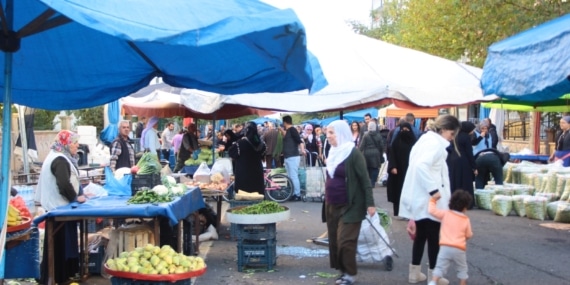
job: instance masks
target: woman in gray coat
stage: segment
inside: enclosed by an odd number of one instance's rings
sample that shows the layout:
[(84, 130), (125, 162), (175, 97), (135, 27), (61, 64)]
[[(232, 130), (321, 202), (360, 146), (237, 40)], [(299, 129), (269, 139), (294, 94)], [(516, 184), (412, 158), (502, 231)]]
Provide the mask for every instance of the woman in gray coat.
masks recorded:
[(374, 188), (378, 177), (380, 168), (384, 161), (383, 152), (384, 146), (383, 139), (379, 131), (377, 131), (376, 122), (368, 122), (368, 131), (364, 135), (359, 146), (359, 149), (363, 154), (365, 158), (368, 172), (370, 179), (372, 188)]

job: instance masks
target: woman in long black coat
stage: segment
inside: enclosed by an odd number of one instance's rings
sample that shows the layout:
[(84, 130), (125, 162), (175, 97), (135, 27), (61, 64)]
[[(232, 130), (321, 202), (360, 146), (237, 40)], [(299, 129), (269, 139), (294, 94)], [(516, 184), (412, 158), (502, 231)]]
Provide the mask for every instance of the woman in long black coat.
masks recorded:
[[(472, 198), (474, 198), (474, 187), (473, 182), (477, 172), (477, 170), (473, 153), (473, 148), (471, 140), (471, 136), (475, 128), (474, 124), (467, 121), (461, 122), (461, 128), (455, 139), (455, 147), (453, 143), (448, 147), (448, 155), (447, 162), (449, 170), (450, 182), (450, 188), (452, 193), (456, 190), (461, 189), (471, 194)], [(471, 204), (469, 208), (473, 208)]]
[(261, 139), (257, 131), (257, 127), (255, 123), (251, 122), (247, 125), (245, 136), (240, 139), (229, 148), (229, 155), (235, 162), (235, 166), (233, 170), (235, 177), (235, 182), (234, 187), (236, 191), (240, 190), (252, 193), (256, 192), (263, 195), (265, 190), (264, 175), (262, 160), (264, 159), (266, 149), (266, 145)]
[(387, 189), (388, 201), (393, 203), (394, 216), (399, 216), (399, 209), (401, 193), (409, 163), (409, 156), (412, 148), (416, 141), (416, 137), (412, 131), (412, 126), (406, 122), (402, 122), (400, 125), (400, 129), (391, 146), (390, 151), (388, 154), (388, 174)]

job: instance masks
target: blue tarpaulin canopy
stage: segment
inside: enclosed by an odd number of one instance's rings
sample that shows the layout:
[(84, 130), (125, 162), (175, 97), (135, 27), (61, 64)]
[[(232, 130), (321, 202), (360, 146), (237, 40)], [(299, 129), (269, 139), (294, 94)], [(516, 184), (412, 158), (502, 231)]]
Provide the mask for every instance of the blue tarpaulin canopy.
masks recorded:
[[(378, 116), (378, 109), (376, 108), (366, 108), (368, 109), (364, 109), (343, 114), (343, 119), (348, 121), (350, 123), (354, 121), (361, 122), (359, 121), (364, 121), (364, 116), (368, 113), (370, 113), (372, 118), (377, 118)], [(321, 125), (324, 126), (328, 125), (330, 123), (335, 120), (339, 120), (341, 116), (333, 116), (335, 117), (326, 118), (322, 120), (321, 121)]]
[(481, 84), (485, 94), (494, 94), (512, 101), (519, 101), (536, 102), (554, 100), (570, 92), (570, 82), (568, 78), (570, 74), (570, 54), (567, 50), (570, 46), (570, 14), (568, 14), (493, 44), (488, 48), (488, 55), (484, 65)]
[[(327, 85), (317, 60), (306, 50), (305, 28), (291, 9), (279, 9), (258, 1), (244, 0), (171, 0), (167, 1), (141, 0), (99, 1), (67, 0), (0, 0), (0, 48), (4, 55), (0, 60), (0, 66), (4, 66), (4, 76), (0, 77), (0, 88), (4, 94), (1, 100), (5, 105), (16, 104), (52, 110), (67, 110), (98, 106), (128, 95), (147, 85), (153, 77), (160, 77), (171, 86), (193, 88), (231, 95), (241, 93), (297, 91), (307, 89), (314, 93)], [(9, 190), (10, 139), (11, 108), (4, 108), (2, 147), (2, 189)], [(0, 229), (5, 218), (8, 194), (0, 196)], [(0, 244), (0, 278), (4, 276), (1, 256), (4, 246)]]

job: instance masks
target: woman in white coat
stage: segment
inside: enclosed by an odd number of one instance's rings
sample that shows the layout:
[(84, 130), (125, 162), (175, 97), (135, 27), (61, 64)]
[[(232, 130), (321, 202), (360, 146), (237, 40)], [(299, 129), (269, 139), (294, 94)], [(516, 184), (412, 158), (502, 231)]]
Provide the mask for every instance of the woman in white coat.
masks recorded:
[[(439, 209), (447, 209), (450, 197), (450, 186), (448, 168), (446, 163), (447, 153), (446, 149), (454, 138), (460, 127), (458, 119), (450, 115), (438, 116), (434, 123), (434, 129), (423, 134), (413, 147), (410, 154), (409, 165), (402, 190), (400, 205), (399, 216), (410, 219), (407, 229), (413, 240), (412, 262), (409, 266), (409, 283), (416, 283), (424, 281), (431, 276), (431, 270), (435, 267), (439, 248), (440, 221), (428, 213), (429, 197), (439, 191), (441, 197), (436, 204)], [(421, 271), (421, 263), (426, 241), (428, 245), (428, 257), (429, 261), (428, 278)], [(446, 280), (442, 278), (438, 284), (446, 284)]]

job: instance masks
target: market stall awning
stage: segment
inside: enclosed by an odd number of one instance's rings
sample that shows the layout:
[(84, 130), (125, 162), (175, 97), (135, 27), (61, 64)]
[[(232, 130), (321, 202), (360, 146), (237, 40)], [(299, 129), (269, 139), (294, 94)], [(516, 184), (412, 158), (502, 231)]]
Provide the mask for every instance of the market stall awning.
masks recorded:
[(409, 113), (413, 113), (416, 118), (436, 118), (439, 114), (439, 108), (426, 108), (412, 109), (400, 108), (393, 104), (383, 108), (380, 108), (378, 113), (379, 117), (385, 117), (400, 118), (405, 116)]
[(570, 94), (567, 94), (555, 100), (542, 101), (538, 102), (518, 101), (514, 101), (506, 99), (503, 99), (491, 102), (482, 103), (481, 105), (486, 108), (490, 108), (507, 110), (527, 112), (570, 112)]

